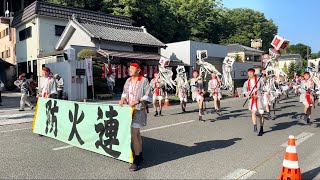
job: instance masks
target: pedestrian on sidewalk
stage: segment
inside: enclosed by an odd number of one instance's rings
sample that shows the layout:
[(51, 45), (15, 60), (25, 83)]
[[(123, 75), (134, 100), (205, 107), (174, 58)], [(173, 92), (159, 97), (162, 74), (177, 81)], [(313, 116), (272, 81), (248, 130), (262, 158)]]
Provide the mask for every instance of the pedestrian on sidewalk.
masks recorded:
[(192, 78), (190, 83), (192, 95), (192, 101), (197, 101), (197, 102), (199, 106), (199, 121), (203, 121), (202, 116), (204, 115), (203, 108), (204, 100), (203, 93), (204, 95), (203, 84), (203, 80), (201, 76), (201, 74), (199, 77), (199, 72), (198, 70), (194, 70), (193, 73), (193, 78)]
[(44, 67), (43, 69), (42, 67), (42, 75), (44, 78), (43, 82), (42, 82), (40, 90), (37, 96), (37, 97), (52, 98), (56, 98), (57, 94), (57, 88), (56, 83), (52, 76), (52, 73), (51, 73), (49, 68), (48, 67)]
[(263, 101), (263, 95), (262, 97), (263, 89), (263, 81), (261, 78), (258, 82), (258, 78), (255, 74), (255, 70), (251, 68), (249, 69), (248, 70), (248, 80), (244, 83), (243, 88), (244, 93), (249, 101), (249, 109), (251, 112), (252, 120), (254, 127), (254, 132), (258, 132), (257, 128), (256, 115), (257, 111), (259, 113), (260, 123), (260, 130), (258, 134), (258, 136), (262, 136), (264, 132), (263, 129), (264, 121), (263, 112), (264, 114)]
[(61, 78), (59, 74), (55, 74), (54, 77), (56, 82), (57, 88), (57, 98), (59, 99), (63, 99), (63, 93), (64, 85), (64, 81), (62, 77)]
[(162, 116), (162, 102), (164, 93), (163, 91), (164, 85), (165, 85), (163, 81), (159, 79), (158, 72), (154, 72), (153, 75), (154, 78), (150, 81), (150, 86), (152, 91), (153, 99), (152, 104), (153, 102), (153, 107), (155, 111), (154, 117), (158, 115), (157, 106), (157, 101), (159, 101), (159, 115)]
[(221, 83), (217, 76), (215, 72), (214, 71), (211, 75), (211, 79), (208, 84), (208, 92), (210, 92), (210, 96), (213, 97), (214, 103), (214, 108), (216, 113), (220, 116), (221, 114), (220, 109), (220, 105), (221, 93), (220, 89)]
[(1, 94), (4, 89), (5, 86), (3, 82), (0, 80), (0, 106), (2, 106), (2, 95)]
[(134, 156), (134, 160), (132, 164), (129, 169), (131, 171), (135, 171), (139, 170), (142, 162), (143, 162), (142, 151), (142, 141), (140, 129), (146, 125), (147, 121), (147, 112), (146, 108), (147, 106), (147, 102), (151, 102), (151, 92), (148, 79), (143, 76), (141, 68), (142, 67), (140, 62), (136, 62), (131, 64), (130, 65), (129, 70), (129, 74), (131, 77), (127, 79), (126, 84), (125, 82), (123, 93), (119, 102), (119, 105), (128, 104), (134, 108), (132, 119), (131, 134), (133, 148)]
[[(30, 85), (30, 81), (26, 79), (26, 77), (25, 73), (22, 73), (19, 78), (20, 82), (19, 86), (21, 90), (21, 94), (20, 107), (19, 111), (25, 111), (25, 107), (26, 103), (32, 110), (34, 107), (30, 101), (28, 99), (28, 95), (29, 91), (32, 92)], [(33, 94), (30, 95), (33, 96)]]

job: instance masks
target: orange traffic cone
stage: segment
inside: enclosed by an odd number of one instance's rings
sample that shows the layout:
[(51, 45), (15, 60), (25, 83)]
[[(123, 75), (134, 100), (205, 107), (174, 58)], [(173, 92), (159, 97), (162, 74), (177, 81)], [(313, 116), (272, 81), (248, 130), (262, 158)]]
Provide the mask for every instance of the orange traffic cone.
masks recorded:
[(294, 136), (290, 135), (288, 141), (288, 145), (286, 149), (285, 157), (284, 158), (283, 165), (281, 173), (279, 177), (279, 180), (288, 180), (286, 179), (295, 180), (302, 180), (301, 173), (298, 163), (298, 158), (296, 148), (295, 140)]
[(165, 98), (164, 106), (166, 107), (170, 106), (168, 97)]

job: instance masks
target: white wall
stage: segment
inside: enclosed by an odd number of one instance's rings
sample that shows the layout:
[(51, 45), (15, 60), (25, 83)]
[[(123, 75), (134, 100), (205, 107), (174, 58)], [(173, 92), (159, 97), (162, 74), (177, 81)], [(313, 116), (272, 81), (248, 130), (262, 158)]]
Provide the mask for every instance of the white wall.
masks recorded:
[(76, 75), (76, 69), (85, 69), (85, 61), (63, 61), (65, 62), (51, 63), (45, 65), (50, 68), (52, 72), (57, 73), (64, 79), (64, 92), (66, 92), (68, 96), (68, 100), (82, 100), (87, 98), (87, 80), (86, 76), (81, 77), (77, 76)]
[[(39, 23), (38, 18), (33, 18), (33, 19), (16, 28), (16, 39), (17, 37), (16, 44), (16, 53), (17, 63), (29, 61), (37, 59), (38, 52), (39, 46), (39, 36), (38, 38), (39, 31)], [(29, 38), (22, 41), (19, 41), (19, 32), (24, 29), (28, 27), (31, 26), (32, 28), (32, 37)]]
[(191, 61), (191, 65), (194, 65), (196, 62), (197, 61), (196, 56), (196, 51), (199, 50), (207, 50), (208, 52), (208, 56), (214, 58), (222, 58), (224, 59), (227, 55), (227, 48), (226, 46), (209, 43), (204, 43), (200, 42), (190, 41), (191, 42), (190, 55)]
[(245, 79), (249, 78), (247, 76), (247, 71), (249, 68), (253, 68), (253, 65), (249, 63), (235, 62), (234, 61), (232, 75), (232, 79), (238, 79), (236, 80)]
[(39, 41), (39, 46), (42, 54), (43, 53), (49, 53), (54, 51), (55, 49), (55, 47), (60, 37), (55, 35), (55, 25), (64, 26), (66, 26), (68, 22), (68, 20), (64, 19), (54, 18), (39, 16)]
[(160, 54), (165, 57), (170, 59), (171, 61), (176, 60), (180, 60), (184, 62), (185, 64), (190, 65), (190, 41), (181, 41), (183, 42), (170, 43), (166, 44), (167, 46), (167, 48), (165, 49), (161, 49)]

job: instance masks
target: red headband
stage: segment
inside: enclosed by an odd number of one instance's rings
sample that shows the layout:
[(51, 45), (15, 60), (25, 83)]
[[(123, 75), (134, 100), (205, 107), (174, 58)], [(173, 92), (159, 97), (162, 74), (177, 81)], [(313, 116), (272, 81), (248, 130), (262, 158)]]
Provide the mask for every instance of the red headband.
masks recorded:
[(197, 70), (193, 70), (193, 73), (197, 72), (199, 75), (199, 71)]
[(249, 69), (248, 72), (256, 73), (255, 72), (255, 70), (251, 69)]
[(130, 66), (132, 66), (138, 69), (140, 69), (142, 68), (138, 65), (140, 64), (134, 63), (130, 64)]
[(43, 70), (41, 71), (50, 72), (50, 69), (46, 67), (45, 67), (41, 69)]

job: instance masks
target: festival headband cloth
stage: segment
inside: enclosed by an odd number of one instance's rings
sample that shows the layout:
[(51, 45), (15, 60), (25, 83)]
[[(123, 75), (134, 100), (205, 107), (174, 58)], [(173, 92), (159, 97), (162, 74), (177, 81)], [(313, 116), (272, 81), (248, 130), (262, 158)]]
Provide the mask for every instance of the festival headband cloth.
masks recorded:
[(130, 66), (132, 66), (138, 69), (140, 69), (142, 68), (138, 65), (140, 64), (134, 63), (130, 64)]
[(193, 73), (197, 72), (199, 75), (199, 71), (197, 70), (193, 70)]
[(255, 73), (255, 70), (251, 69), (249, 69), (248, 72), (251, 72)]
[(45, 67), (41, 69), (43, 70), (41, 71), (50, 72), (50, 69)]

